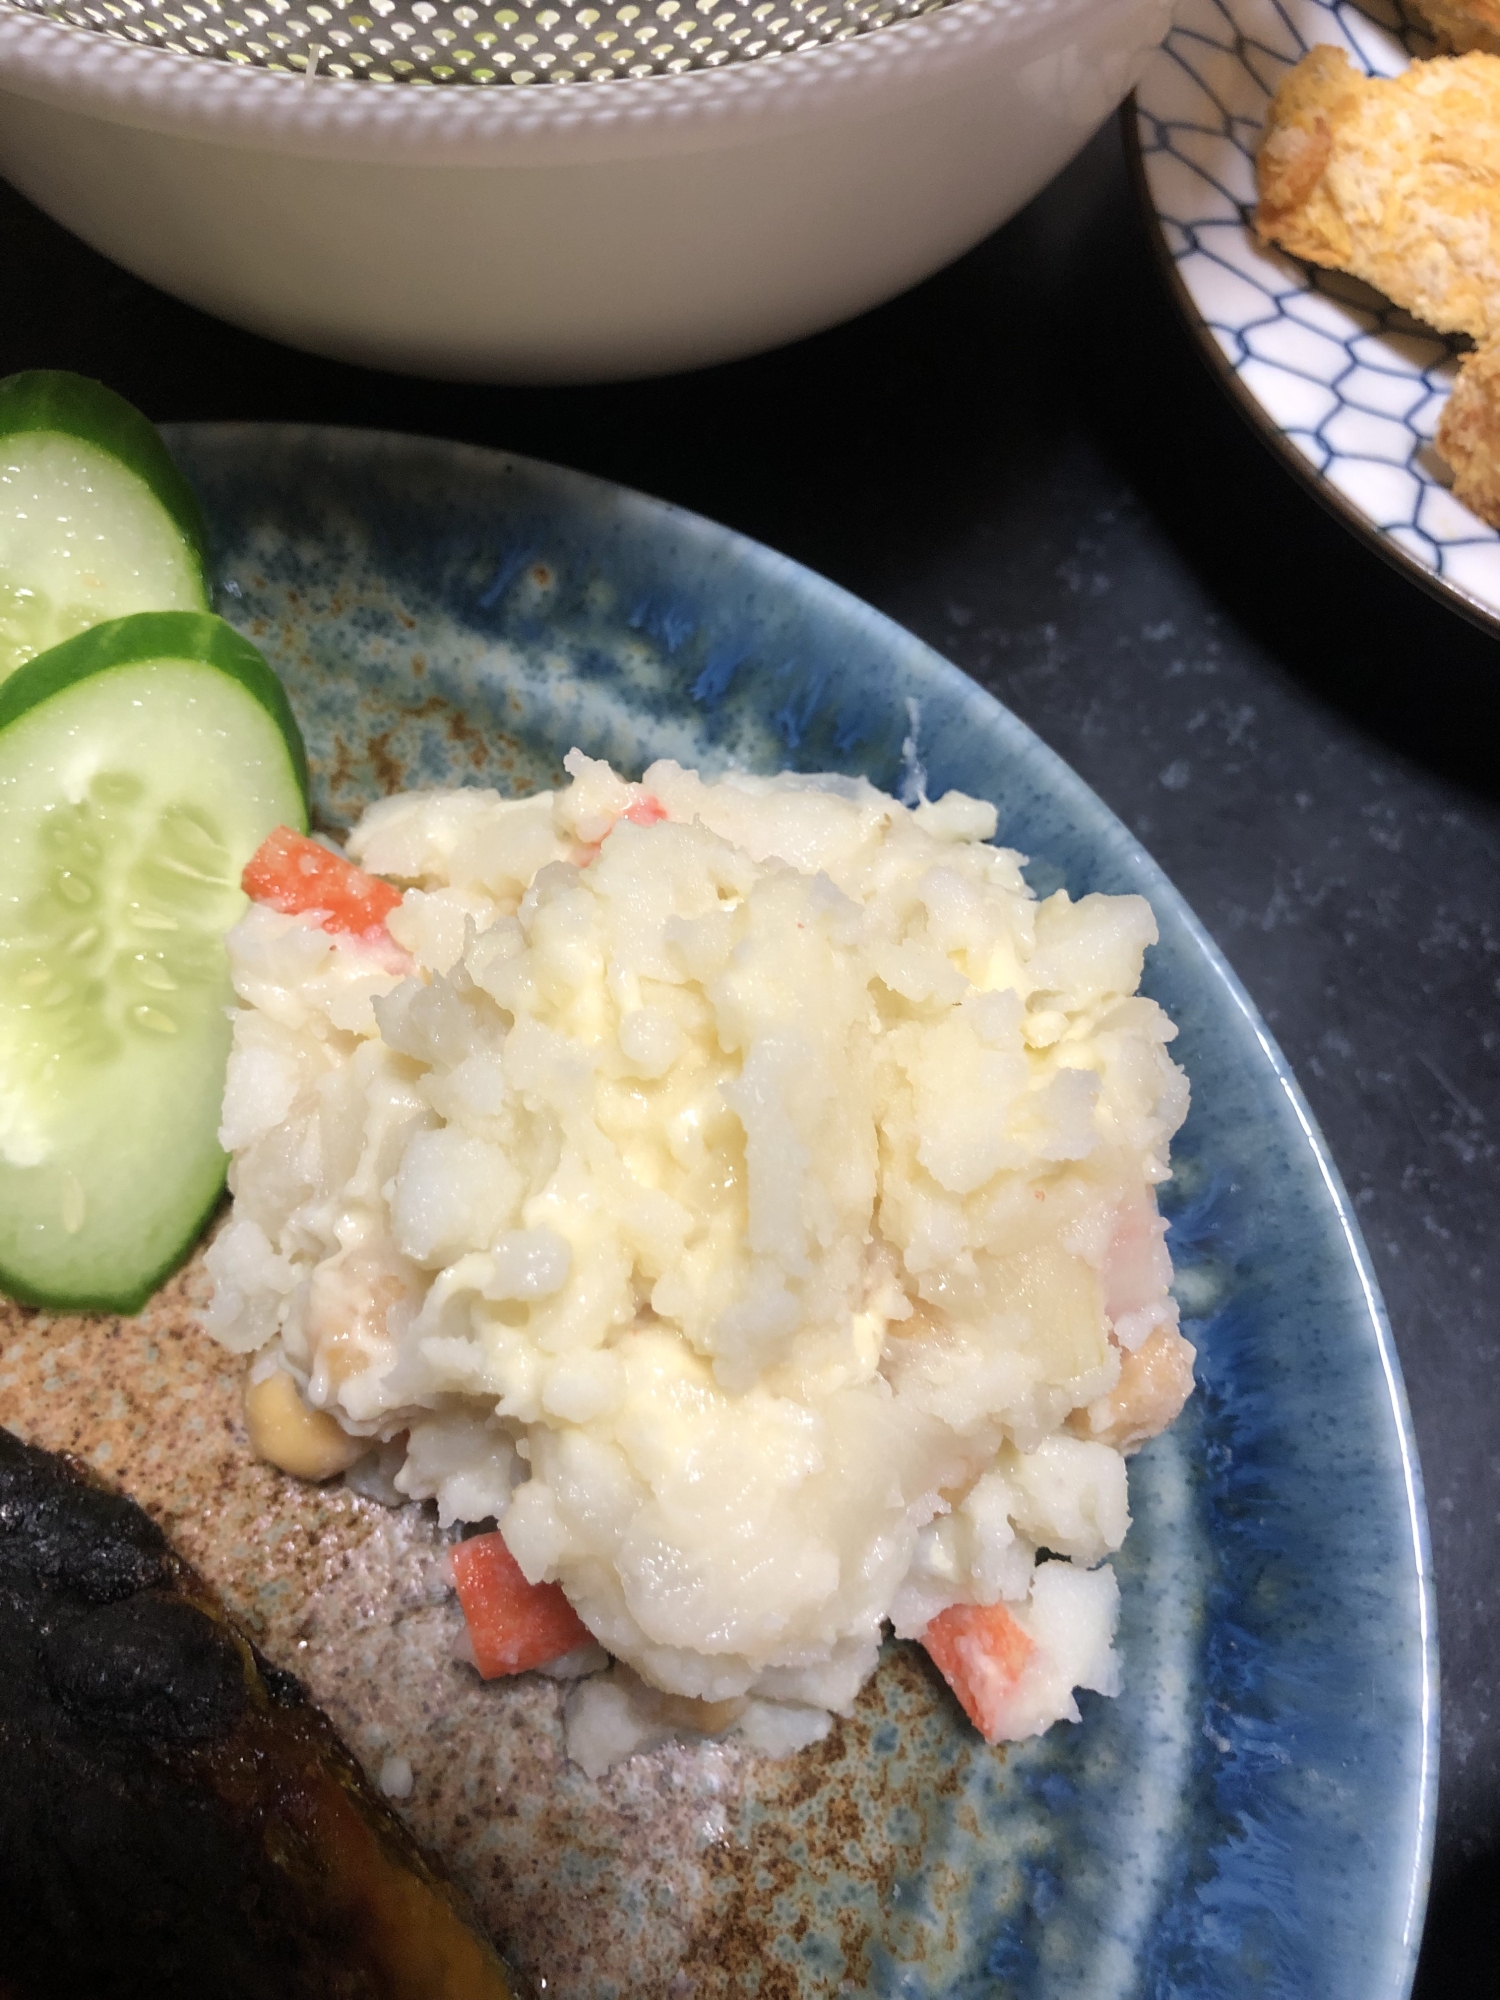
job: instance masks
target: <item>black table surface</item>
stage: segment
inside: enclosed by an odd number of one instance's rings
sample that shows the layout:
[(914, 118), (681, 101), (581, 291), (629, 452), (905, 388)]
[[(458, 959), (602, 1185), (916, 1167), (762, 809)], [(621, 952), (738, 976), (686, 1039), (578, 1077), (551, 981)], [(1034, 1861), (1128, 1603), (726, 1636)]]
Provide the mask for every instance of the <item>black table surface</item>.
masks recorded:
[(1416, 1993), (1424, 2000), (1500, 1994), (1500, 1324), (1495, 1226), (1500, 1093), (1500, 645), (1389, 568), (1321, 508), (1232, 407), (1174, 314), (1137, 217), (1114, 125), (1020, 217), (951, 269), (863, 320), (766, 357), (668, 380), (592, 389), (481, 388), (420, 382), (319, 361), (230, 329), (165, 297), (82, 246), (0, 183), (0, 375), (28, 366), (68, 367), (102, 378), (158, 419), (277, 419), (371, 426), (500, 445), (614, 478), (703, 512), (796, 557), (873, 602), (953, 659), (1034, 727), (1115, 809), (1176, 881), (1242, 977), (1294, 1065), (1355, 1201), (1391, 1313), (1418, 1435), (1431, 1519), (1442, 1657), (1443, 1749), (1433, 1893)]

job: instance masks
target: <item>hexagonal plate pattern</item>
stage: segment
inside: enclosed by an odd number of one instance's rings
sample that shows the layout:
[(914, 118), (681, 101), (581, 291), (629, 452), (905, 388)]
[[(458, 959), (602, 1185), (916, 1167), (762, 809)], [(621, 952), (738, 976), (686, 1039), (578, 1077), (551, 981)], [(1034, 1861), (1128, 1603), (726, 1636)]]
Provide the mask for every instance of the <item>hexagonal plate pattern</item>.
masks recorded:
[(1366, 74), (1391, 76), (1434, 49), (1423, 27), (1384, 0), (1357, 7), (1340, 0), (1183, 0), (1173, 31), (1149, 64), (1135, 97), (1135, 124), (1147, 201), (1184, 304), (1247, 406), (1343, 515), (1394, 556), (1456, 593), (1469, 612), (1500, 619), (1500, 537), (1455, 500), (1431, 440), (1465, 340), (1437, 335), (1357, 280), (1318, 269), (1259, 244), (1250, 225), (1255, 201), (1254, 156), (1269, 99), (1289, 67), (1318, 43), (1340, 46)]

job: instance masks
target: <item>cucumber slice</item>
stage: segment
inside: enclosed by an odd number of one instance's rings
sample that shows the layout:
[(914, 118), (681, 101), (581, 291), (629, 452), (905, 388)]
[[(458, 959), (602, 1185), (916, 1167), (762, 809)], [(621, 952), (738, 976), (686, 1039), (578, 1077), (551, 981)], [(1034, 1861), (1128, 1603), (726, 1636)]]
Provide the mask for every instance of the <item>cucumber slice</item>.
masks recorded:
[(189, 1248), (218, 1197), (227, 1164), (217, 1142), (232, 1000), (222, 935), (247, 906), (239, 875), (251, 854), (277, 823), (306, 828), (306, 765), (300, 737), (280, 684), (251, 644), (209, 614), (156, 612), (102, 624), (26, 664), (0, 687), (0, 1287), (31, 1304), (134, 1312)]
[(195, 498), (153, 427), (131, 405), (98, 383), (58, 371), (32, 371), (0, 380), (0, 683), (25, 661), (99, 622), (145, 610), (207, 610), (210, 602), (203, 521)]

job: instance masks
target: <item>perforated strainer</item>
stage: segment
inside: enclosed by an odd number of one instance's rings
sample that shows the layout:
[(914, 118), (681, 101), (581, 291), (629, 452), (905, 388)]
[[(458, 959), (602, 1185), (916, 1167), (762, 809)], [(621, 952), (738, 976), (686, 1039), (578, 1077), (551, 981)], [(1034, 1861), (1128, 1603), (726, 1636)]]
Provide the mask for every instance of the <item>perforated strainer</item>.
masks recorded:
[(495, 8), (458, 0), (200, 0), (10, 0), (28, 12), (129, 43), (242, 65), (350, 80), (416, 84), (524, 85), (612, 80), (713, 69), (847, 40), (949, 5), (954, 0), (624, 0), (518, 0)]

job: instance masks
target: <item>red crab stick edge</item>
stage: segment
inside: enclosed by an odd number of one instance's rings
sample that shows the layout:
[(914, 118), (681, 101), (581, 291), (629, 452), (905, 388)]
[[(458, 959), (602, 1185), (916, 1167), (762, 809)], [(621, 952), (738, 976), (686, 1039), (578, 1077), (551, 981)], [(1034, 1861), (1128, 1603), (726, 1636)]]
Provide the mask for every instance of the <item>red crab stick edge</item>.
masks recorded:
[(402, 900), (401, 893), (387, 882), (360, 869), (317, 842), (283, 825), (269, 834), (243, 870), (241, 888), (254, 901), (290, 915), (312, 912), (320, 914), (324, 931), (360, 936), (384, 927), (387, 916)]
[(971, 1721), (988, 1743), (996, 1743), (1002, 1736), (1007, 1703), (1036, 1647), (1004, 1605), (978, 1606), (959, 1604), (941, 1613), (927, 1625), (921, 1641)]

